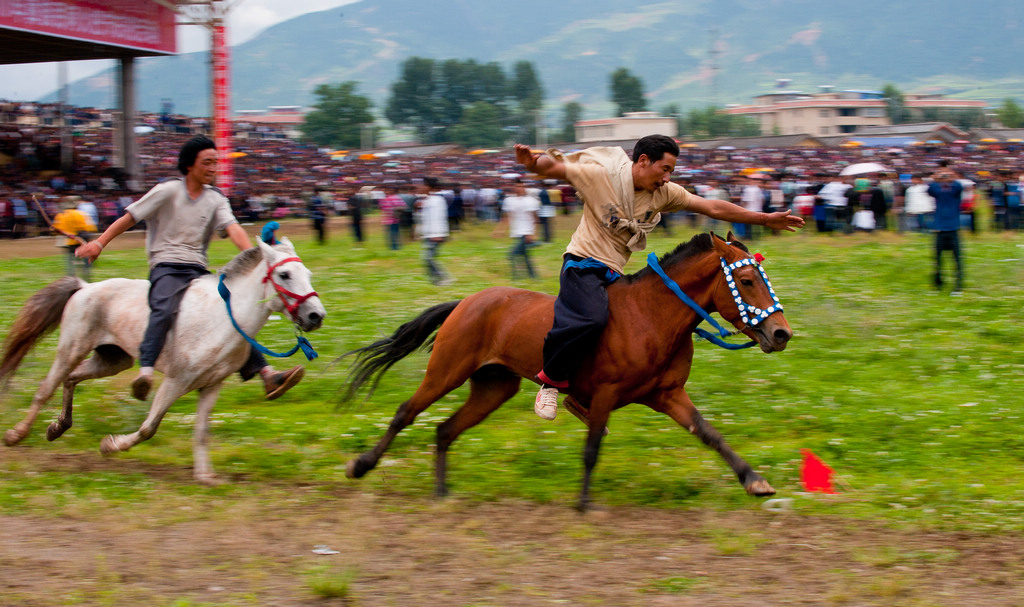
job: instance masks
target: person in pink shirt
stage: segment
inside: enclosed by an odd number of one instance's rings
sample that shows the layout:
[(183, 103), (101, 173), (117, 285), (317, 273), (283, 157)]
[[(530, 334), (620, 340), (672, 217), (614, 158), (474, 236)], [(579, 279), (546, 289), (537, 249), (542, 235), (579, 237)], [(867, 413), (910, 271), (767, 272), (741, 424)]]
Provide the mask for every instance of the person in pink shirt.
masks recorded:
[(392, 187), (384, 187), (385, 197), (379, 200), (379, 204), (381, 212), (381, 223), (387, 233), (389, 245), (392, 250), (398, 250), (400, 247), (400, 237), (399, 232), (401, 213), (407, 206), (403, 199), (399, 197)]

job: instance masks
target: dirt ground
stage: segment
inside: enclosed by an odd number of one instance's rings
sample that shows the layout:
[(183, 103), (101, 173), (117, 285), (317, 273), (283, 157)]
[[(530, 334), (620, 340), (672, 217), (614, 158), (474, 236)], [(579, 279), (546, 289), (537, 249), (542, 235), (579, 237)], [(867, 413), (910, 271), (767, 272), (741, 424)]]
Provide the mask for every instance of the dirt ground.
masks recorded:
[[(252, 605), (694, 605), (1021, 605), (1024, 600), (1024, 539), (1019, 537), (891, 530), (874, 524), (759, 510), (725, 513), (618, 507), (582, 516), (568, 504), (541, 505), (511, 501), (478, 504), (467, 499), (415, 500), (355, 483), (343, 486), (253, 486), (252, 497), (233, 499), (219, 512), (197, 511), (182, 490), (158, 489), (154, 500), (167, 508), (125, 516), (122, 509), (83, 506), (59, 520), (42, 513), (0, 517), (0, 605)], [(85, 475), (124, 470), (125, 462), (95, 454), (55, 455), (44, 446), (0, 449), (0, 467), (17, 465), (23, 474), (63, 473)], [(188, 484), (190, 470), (132, 463), (133, 468), (160, 486)], [(322, 580), (348, 581), (340, 590)], [(321, 545), (339, 553), (314, 554)]]

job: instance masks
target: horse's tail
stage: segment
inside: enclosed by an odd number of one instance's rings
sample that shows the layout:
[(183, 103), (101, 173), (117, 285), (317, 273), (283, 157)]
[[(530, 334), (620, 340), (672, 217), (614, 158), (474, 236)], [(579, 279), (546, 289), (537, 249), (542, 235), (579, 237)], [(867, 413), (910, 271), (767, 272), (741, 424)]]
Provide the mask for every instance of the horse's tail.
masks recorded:
[(343, 400), (348, 401), (368, 382), (372, 381), (367, 398), (373, 393), (382, 376), (393, 364), (409, 355), (425, 344), (432, 345), (434, 333), (450, 315), (460, 301), (453, 301), (433, 306), (421, 313), (417, 318), (402, 325), (389, 337), (377, 341), (367, 346), (343, 354), (340, 358), (355, 354), (356, 359), (351, 368), (349, 384)]
[(5, 340), (0, 358), (0, 387), (5, 387), (23, 359), (40, 339), (57, 327), (60, 323), (64, 309), (71, 296), (88, 284), (76, 277), (63, 277), (40, 290), (29, 298), (15, 320)]

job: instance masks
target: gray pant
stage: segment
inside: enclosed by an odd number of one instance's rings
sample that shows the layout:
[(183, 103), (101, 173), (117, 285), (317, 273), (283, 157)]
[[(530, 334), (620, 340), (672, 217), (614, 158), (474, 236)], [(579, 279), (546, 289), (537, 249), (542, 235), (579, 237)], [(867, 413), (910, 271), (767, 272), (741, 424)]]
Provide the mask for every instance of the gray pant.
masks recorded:
[[(165, 343), (167, 334), (176, 319), (181, 300), (191, 281), (209, 273), (204, 267), (190, 264), (161, 263), (156, 265), (150, 272), (150, 287), (148, 299), (150, 307), (150, 318), (140, 348), (139, 362), (141, 367), (153, 367)], [(262, 354), (251, 349), (248, 359), (239, 372), (243, 380), (248, 380), (268, 364)]]

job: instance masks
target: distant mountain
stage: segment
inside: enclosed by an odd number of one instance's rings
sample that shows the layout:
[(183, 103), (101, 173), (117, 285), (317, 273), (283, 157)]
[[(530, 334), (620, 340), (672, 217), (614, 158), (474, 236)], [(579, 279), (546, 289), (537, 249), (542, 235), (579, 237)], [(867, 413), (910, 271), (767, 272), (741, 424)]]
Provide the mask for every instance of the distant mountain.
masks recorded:
[[(1020, 0), (988, 0), (982, 4), (953, 0), (858, 0), (681, 0), (632, 5), (610, 0), (520, 0), (512, 3), (459, 0), (364, 0), (335, 9), (307, 14), (277, 25), (232, 50), (234, 109), (261, 109), (271, 105), (309, 105), (316, 84), (352, 80), (360, 82), (359, 91), (383, 107), (402, 60), (412, 56), (497, 61), (509, 67), (515, 60), (532, 60), (541, 75), (552, 117), (564, 102), (574, 100), (584, 104), (590, 118), (610, 111), (608, 81), (611, 72), (624, 65), (643, 80), (653, 110), (675, 102), (684, 108), (716, 103), (748, 103), (752, 95), (772, 90), (778, 78), (791, 80), (787, 87), (810, 91), (823, 84), (844, 88), (878, 88), (890, 81), (909, 93), (936, 89), (962, 97), (999, 100), (1007, 96), (1024, 97), (1024, 13)], [(178, 113), (208, 114), (208, 58), (204, 52), (137, 60), (139, 108), (156, 112), (162, 99), (171, 98)], [(105, 106), (111, 103), (112, 74), (75, 81), (70, 87), (72, 104)]]

